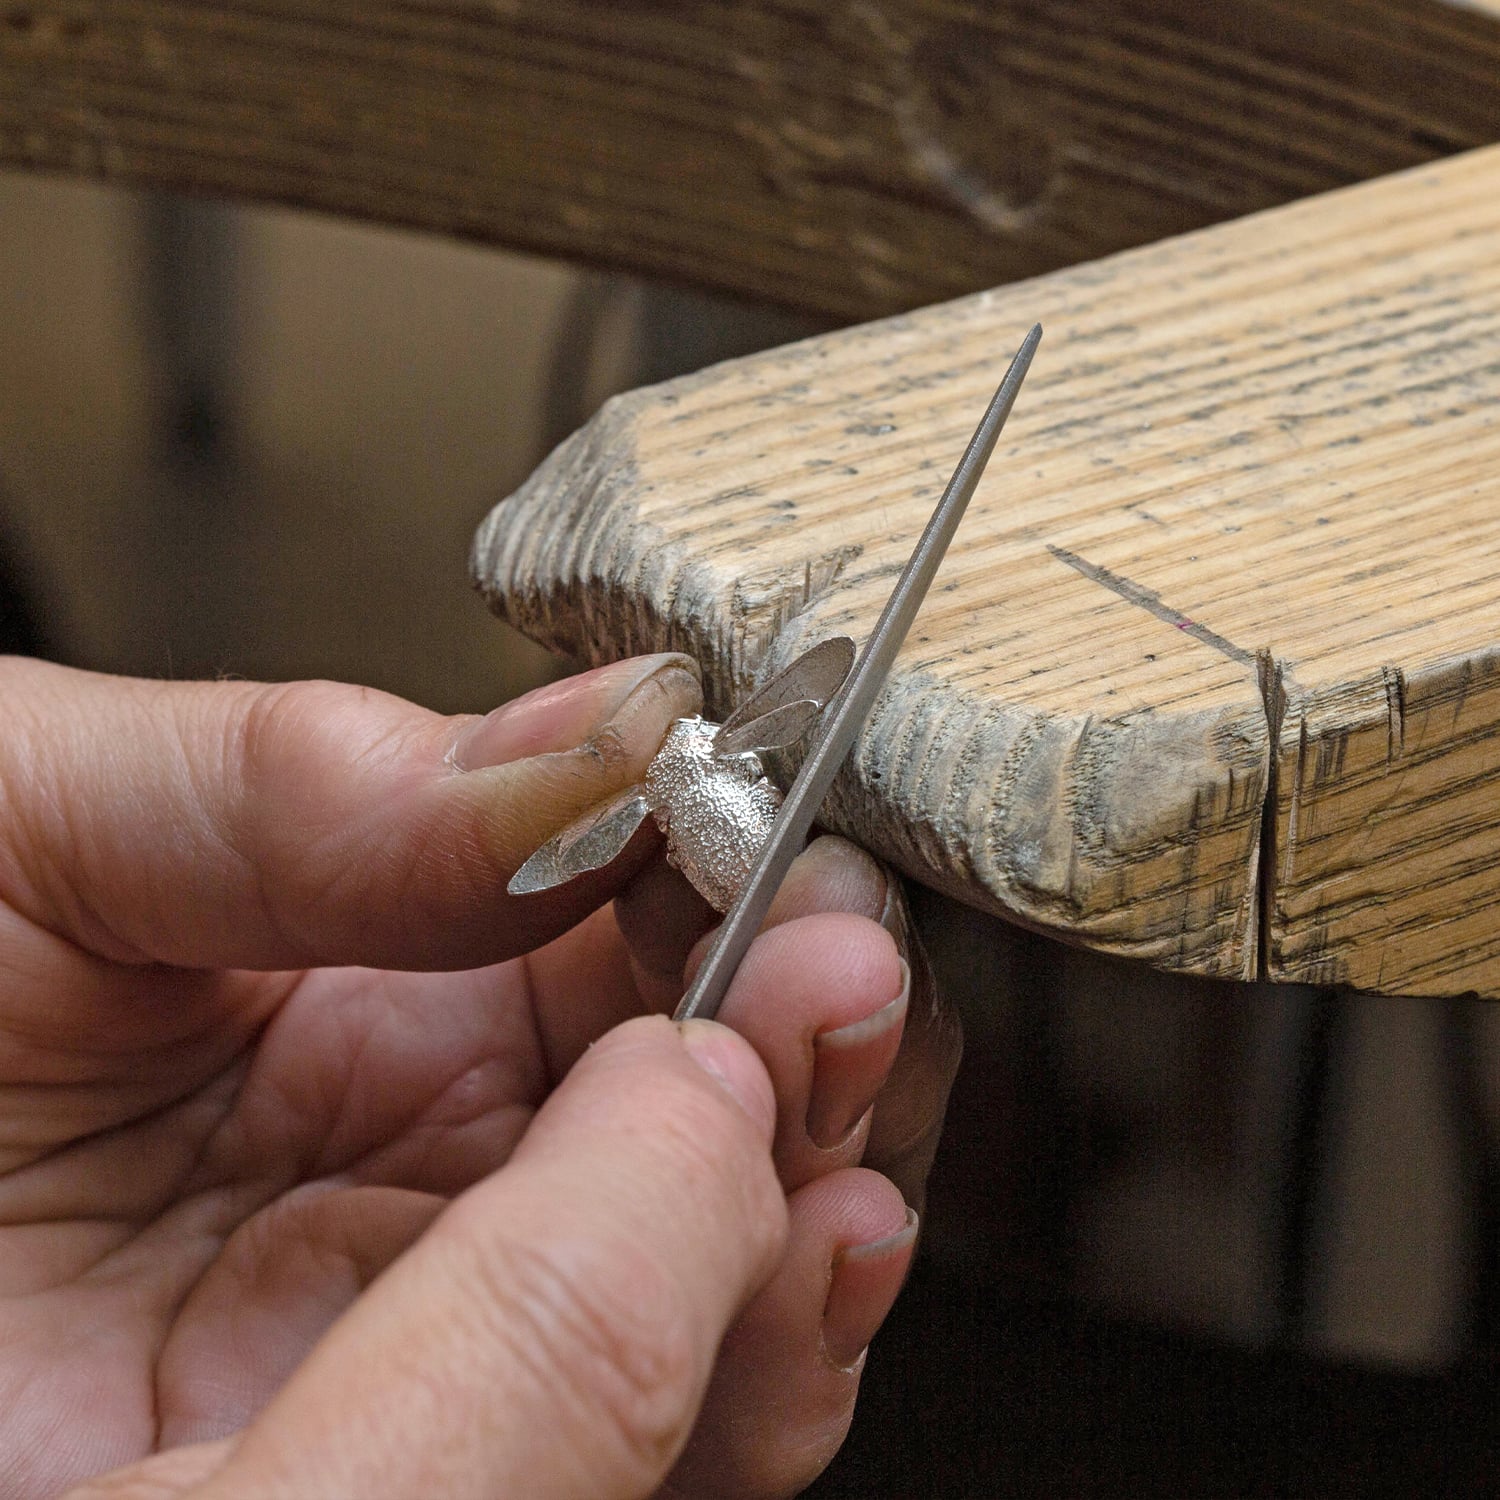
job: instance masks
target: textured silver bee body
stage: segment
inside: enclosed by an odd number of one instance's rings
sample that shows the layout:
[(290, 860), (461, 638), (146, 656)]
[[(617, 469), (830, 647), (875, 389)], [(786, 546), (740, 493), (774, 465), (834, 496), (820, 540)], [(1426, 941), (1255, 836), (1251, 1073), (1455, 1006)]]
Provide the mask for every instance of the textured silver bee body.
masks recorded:
[(854, 644), (848, 637), (832, 637), (815, 645), (767, 683), (721, 725), (697, 718), (675, 720), (641, 783), (574, 821), (535, 852), (516, 873), (507, 887), (512, 896), (545, 891), (604, 866), (618, 856), (647, 816), (652, 816), (666, 835), (668, 859), (717, 910), (726, 911), (732, 906), (768, 838), (782, 800), (782, 793), (766, 778), (756, 750), (788, 747), (802, 737), (843, 683), (854, 661)]
[(667, 858), (718, 911), (726, 911), (736, 898), (769, 834), (782, 800), (781, 792), (765, 777), (759, 757), (752, 751), (726, 756), (715, 750), (717, 725), (697, 717), (676, 721), (648, 770), (644, 786), (652, 812), (667, 839)]

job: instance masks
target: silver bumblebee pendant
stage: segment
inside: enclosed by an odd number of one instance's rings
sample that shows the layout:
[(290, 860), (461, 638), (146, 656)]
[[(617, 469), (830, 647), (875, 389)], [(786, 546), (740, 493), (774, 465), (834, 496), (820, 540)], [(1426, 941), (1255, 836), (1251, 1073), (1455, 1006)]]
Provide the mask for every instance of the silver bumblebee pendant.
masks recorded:
[(783, 796), (767, 777), (757, 752), (791, 746), (809, 730), (847, 677), (856, 655), (852, 639), (831, 637), (810, 648), (762, 687), (720, 725), (695, 717), (675, 721), (641, 783), (580, 817), (536, 851), (515, 874), (507, 888), (512, 896), (540, 892), (607, 865), (616, 858), (649, 814), (666, 834), (668, 859), (719, 912), (732, 906), (771, 830)]

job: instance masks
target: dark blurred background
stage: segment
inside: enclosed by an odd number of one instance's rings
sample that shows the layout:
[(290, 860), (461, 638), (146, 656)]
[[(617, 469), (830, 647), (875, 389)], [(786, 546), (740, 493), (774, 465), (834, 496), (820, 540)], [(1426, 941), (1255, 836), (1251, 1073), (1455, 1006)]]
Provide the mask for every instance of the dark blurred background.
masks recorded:
[[(911, 1287), (875, 1350), (854, 1436), (816, 1493), (825, 1496), (1499, 1494), (1495, 1371), (1500, 1022), (1478, 1003), (1381, 1000), (1160, 977), (1054, 945), (919, 893), (922, 921), (968, 1014), (969, 1049)], [(555, 264), (281, 210), (234, 208), (0, 173), (0, 645), (96, 669), (156, 675), (333, 676), (373, 684), (445, 711), (481, 711), (565, 667), (486, 615), (466, 583), (467, 540), (481, 516), (611, 392), (818, 330), (790, 316)]]
[[(67, 660), (104, 670), (194, 676), (224, 672), (270, 678), (315, 675), (355, 678), (447, 711), (483, 709), (554, 669), (549, 659), (488, 617), (466, 586), (467, 542), (479, 518), (613, 389), (812, 331), (793, 319), (428, 237), (268, 209), (228, 207), (0, 173), (0, 530), (9, 638), (38, 633)], [(17, 617), (18, 586), (30, 607)]]

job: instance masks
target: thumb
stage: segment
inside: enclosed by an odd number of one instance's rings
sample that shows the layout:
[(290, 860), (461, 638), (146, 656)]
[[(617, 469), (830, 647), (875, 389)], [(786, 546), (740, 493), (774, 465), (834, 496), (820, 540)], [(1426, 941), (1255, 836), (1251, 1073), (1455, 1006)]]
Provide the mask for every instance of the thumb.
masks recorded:
[(6, 735), (0, 738), (0, 898), (40, 925), (108, 958), (196, 967), (297, 968), (333, 963), (440, 969), (478, 966), (527, 950), (567, 929), (611, 894), (633, 863), (518, 902), (504, 892), (509, 877), (540, 843), (590, 806), (641, 778), (673, 718), (696, 712), (701, 702), (696, 666), (687, 656), (657, 655), (614, 664), (528, 695), (482, 719), (442, 717), (380, 692), (337, 684), (162, 683), (113, 678), (0, 657), (0, 699), (7, 703)]
[(749, 1044), (721, 1026), (648, 1017), (626, 1023), (590, 1049), (539, 1113), (509, 1166), (460, 1198), (329, 1333), (235, 1448), (226, 1466), (193, 1495), (204, 1500), (441, 1495), (450, 1500), (512, 1494), (547, 1500), (622, 1500), (654, 1492), (691, 1433), (720, 1342), (735, 1316), (773, 1272), (784, 1247), (788, 1211), (769, 1156), (775, 1109), (769, 1078)]

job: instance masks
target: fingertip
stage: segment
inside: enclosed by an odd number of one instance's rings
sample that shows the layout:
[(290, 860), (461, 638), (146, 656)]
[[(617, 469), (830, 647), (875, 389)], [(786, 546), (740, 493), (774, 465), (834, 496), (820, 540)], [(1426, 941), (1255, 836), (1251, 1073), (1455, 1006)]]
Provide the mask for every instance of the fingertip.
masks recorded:
[(858, 1368), (871, 1341), (887, 1317), (905, 1281), (914, 1253), (919, 1230), (919, 1218), (915, 1210), (905, 1207), (901, 1222), (872, 1238), (841, 1246), (834, 1255), (829, 1290), (823, 1313), (821, 1340), (823, 1356), (838, 1371)]
[(822, 912), (796, 918), (760, 933), (730, 987), (724, 1008), (740, 1030), (740, 1017), (770, 1016), (773, 1012), (797, 1018), (797, 1033), (830, 1032), (866, 1018), (894, 998), (903, 984), (903, 962), (894, 938), (873, 919), (842, 912)]
[(812, 840), (791, 866), (771, 908), (766, 925), (773, 926), (818, 912), (840, 912), (880, 920), (889, 903), (891, 882), (884, 868), (864, 849), (839, 835), (823, 834)]
[(792, 1198), (802, 1231), (825, 1241), (830, 1255), (838, 1256), (862, 1245), (874, 1244), (901, 1232), (908, 1222), (909, 1211), (901, 1191), (884, 1173), (859, 1165), (838, 1170), (799, 1189)]

